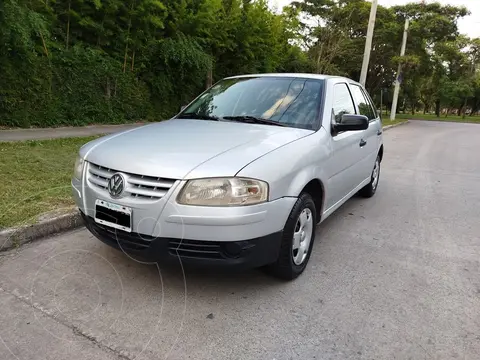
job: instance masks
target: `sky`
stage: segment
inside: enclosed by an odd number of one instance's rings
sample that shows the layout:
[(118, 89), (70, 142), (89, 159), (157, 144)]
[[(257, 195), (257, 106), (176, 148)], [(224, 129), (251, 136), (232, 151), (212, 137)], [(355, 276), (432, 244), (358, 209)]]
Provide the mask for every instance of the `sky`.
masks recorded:
[[(457, 6), (465, 6), (471, 11), (471, 15), (459, 20), (458, 24), (460, 32), (469, 36), (473, 38), (480, 37), (480, 0), (427, 0), (427, 2), (439, 2), (443, 4), (449, 4)], [(416, 2), (413, 0), (378, 0), (379, 4), (383, 6), (400, 5), (410, 2)], [(288, 4), (294, 0), (270, 0), (272, 5), (277, 5), (279, 9)]]

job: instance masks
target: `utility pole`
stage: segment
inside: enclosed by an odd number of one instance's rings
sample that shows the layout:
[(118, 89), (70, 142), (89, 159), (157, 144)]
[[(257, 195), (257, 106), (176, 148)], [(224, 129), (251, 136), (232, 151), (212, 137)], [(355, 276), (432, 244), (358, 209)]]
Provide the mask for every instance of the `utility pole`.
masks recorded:
[[(395, 81), (395, 85), (392, 104), (390, 116), (390, 120), (395, 120), (396, 113), (399, 93), (400, 87), (400, 83), (401, 83), (400, 79), (402, 68), (402, 64), (400, 63), (398, 67), (396, 80)], [(407, 18), (405, 22), (405, 26), (404, 30), (402, 43), (400, 56), (403, 57), (405, 54), (407, 38), (409, 25), (409, 19)]]
[(372, 0), (370, 15), (367, 32), (363, 60), (360, 78), (360, 83), (365, 87), (368, 70), (371, 51), (373, 37), (377, 10), (378, 0)]

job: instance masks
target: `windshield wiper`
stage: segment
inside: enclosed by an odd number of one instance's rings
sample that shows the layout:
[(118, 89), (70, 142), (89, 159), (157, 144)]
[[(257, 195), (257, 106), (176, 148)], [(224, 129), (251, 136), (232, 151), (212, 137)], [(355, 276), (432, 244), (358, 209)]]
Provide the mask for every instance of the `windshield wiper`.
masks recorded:
[(192, 113), (183, 113), (176, 117), (179, 119), (192, 119), (207, 120), (211, 120), (218, 121), (221, 119), (220, 118), (216, 116), (200, 114)]
[(279, 126), (285, 127), (288, 126), (288, 125), (275, 121), (258, 117), (248, 115), (244, 115), (242, 116), (224, 116), (222, 119), (235, 121), (248, 123), (261, 124)]

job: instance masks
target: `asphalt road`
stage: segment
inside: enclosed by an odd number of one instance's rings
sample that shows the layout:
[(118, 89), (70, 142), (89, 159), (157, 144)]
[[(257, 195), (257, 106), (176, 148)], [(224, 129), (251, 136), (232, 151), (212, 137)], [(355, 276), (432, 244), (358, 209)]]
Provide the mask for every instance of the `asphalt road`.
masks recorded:
[(378, 192), (373, 199), (353, 198), (318, 228), (318, 236), (307, 271), (294, 282), (284, 283), (273, 279), (258, 271), (236, 274), (170, 269), (158, 270), (156, 266), (137, 263), (94, 239), (84, 229), (28, 245), (17, 251), (0, 253), (0, 353), (0, 359), (86, 359), (264, 359), (268, 360), (313, 359), (480, 359), (480, 222), (478, 218), (480, 199), (480, 125), (427, 122), (413, 122), (385, 133), (385, 155)]

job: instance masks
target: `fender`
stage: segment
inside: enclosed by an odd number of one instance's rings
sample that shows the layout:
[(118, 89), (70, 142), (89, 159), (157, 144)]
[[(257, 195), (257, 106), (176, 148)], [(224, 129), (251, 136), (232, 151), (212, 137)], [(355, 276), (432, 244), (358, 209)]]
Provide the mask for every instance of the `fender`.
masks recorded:
[(328, 135), (323, 128), (310, 136), (305, 137), (286, 145), (271, 152), (251, 163), (235, 175), (254, 178), (266, 181), (269, 185), (269, 200), (275, 200), (282, 197), (298, 197), (306, 185), (313, 179), (318, 179), (322, 184), (326, 184), (327, 176), (322, 168), (322, 164), (331, 154), (331, 150), (324, 138)]

